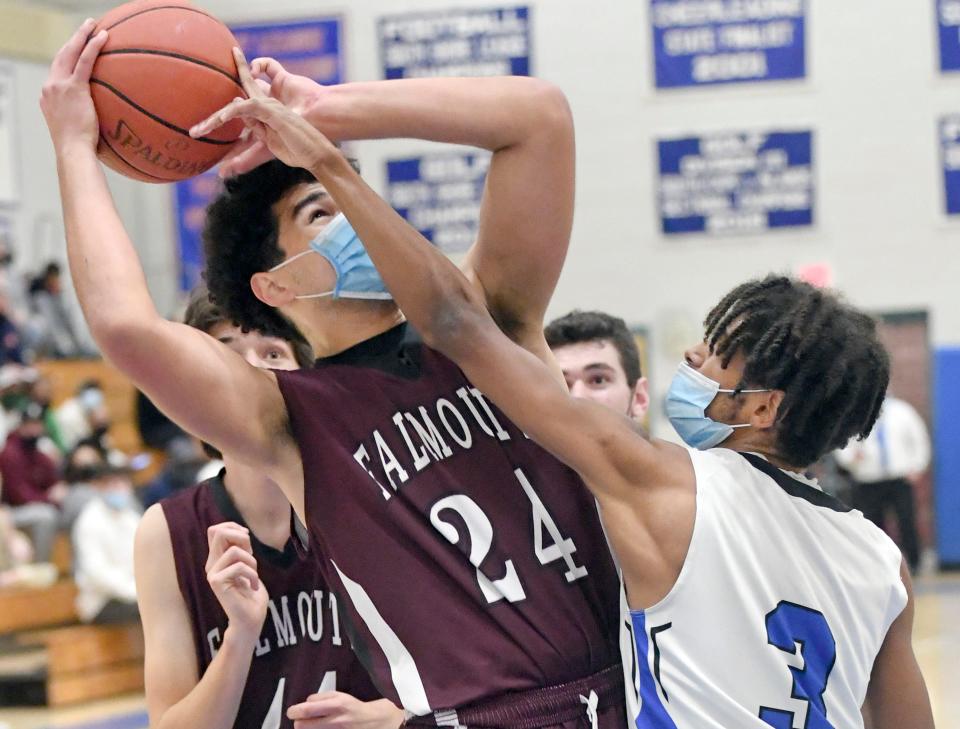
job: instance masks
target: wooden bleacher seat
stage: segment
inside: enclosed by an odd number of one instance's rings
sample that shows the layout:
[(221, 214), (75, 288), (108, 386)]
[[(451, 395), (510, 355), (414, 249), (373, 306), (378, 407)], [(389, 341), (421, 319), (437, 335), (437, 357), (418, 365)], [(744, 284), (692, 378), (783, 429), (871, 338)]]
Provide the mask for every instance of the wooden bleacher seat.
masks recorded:
[(8, 588), (0, 589), (0, 634), (31, 630), (66, 624), (76, 623), (78, 619), (75, 608), (77, 589), (72, 580), (62, 580), (49, 587), (43, 588)]
[(46, 702), (48, 706), (58, 706), (108, 697), (143, 689), (144, 683), (143, 657), (144, 653), (142, 627), (137, 623), (125, 625), (109, 626), (81, 625), (18, 635), (18, 641), (22, 646), (42, 648), (45, 652)]

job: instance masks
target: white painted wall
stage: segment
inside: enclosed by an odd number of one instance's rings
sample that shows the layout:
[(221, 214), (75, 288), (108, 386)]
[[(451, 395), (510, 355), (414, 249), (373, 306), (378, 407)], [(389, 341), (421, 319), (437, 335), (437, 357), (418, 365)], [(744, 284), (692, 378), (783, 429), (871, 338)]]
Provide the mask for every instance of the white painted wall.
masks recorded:
[[(856, 303), (872, 310), (929, 309), (935, 345), (960, 345), (960, 310), (956, 283), (960, 278), (960, 226), (944, 216), (935, 120), (942, 113), (960, 110), (960, 77), (944, 78), (937, 71), (933, 2), (882, 0), (809, 0), (807, 81), (755, 84), (656, 93), (652, 86), (652, 65), (646, 0), (618, 1), (532, 0), (534, 73), (560, 84), (570, 98), (578, 130), (578, 195), (573, 247), (550, 314), (560, 314), (574, 307), (602, 308), (654, 329), (652, 373), (659, 391), (675, 365), (680, 345), (699, 336), (699, 320), (724, 291), (747, 277), (821, 261), (832, 264), (838, 286)], [(799, 128), (814, 128), (817, 206), (814, 228), (748, 237), (712, 238), (697, 236), (667, 239), (660, 234), (655, 204), (655, 138), (691, 132), (776, 127)], [(494, 2), (455, 0), (340, 0), (201, 0), (201, 4), (227, 21), (250, 21), (341, 14), (346, 20), (347, 75), (351, 81), (380, 78), (375, 22), (383, 14), (431, 8), (496, 6)], [(150, 281), (162, 309), (172, 303), (176, 283), (168, 191), (126, 182), (115, 184), (120, 208), (145, 259)], [(20, 63), (26, 219), (57, 212), (56, 183), (46, 134), (34, 103), (44, 71)], [(425, 151), (421, 142), (395, 141), (362, 144), (357, 151), (370, 181), (382, 190), (384, 157)]]

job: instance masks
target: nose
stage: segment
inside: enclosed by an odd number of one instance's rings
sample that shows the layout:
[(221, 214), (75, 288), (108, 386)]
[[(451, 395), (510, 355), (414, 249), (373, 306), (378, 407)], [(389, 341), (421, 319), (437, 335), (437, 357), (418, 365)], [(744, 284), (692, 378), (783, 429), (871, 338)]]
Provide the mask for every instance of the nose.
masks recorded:
[(254, 349), (249, 349), (244, 352), (243, 356), (246, 362), (252, 366), (257, 367), (262, 367), (262, 363), (260, 357)]
[(706, 343), (700, 343), (684, 351), (684, 356), (686, 363), (691, 367), (698, 370), (703, 364), (709, 353), (709, 349)]
[(582, 398), (586, 397), (586, 387), (582, 379), (578, 379), (570, 383), (569, 387), (571, 395), (576, 398)]

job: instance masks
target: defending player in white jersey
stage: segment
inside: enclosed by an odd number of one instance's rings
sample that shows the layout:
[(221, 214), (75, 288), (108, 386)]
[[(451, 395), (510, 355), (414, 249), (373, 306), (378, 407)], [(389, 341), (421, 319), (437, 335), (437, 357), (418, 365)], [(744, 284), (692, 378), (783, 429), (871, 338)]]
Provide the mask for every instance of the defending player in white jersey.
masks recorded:
[(307, 165), (341, 205), (401, 308), (430, 344), (457, 362), (472, 382), (528, 434), (583, 475), (598, 498), (627, 586), (637, 649), (635, 723), (640, 728), (822, 729), (863, 726), (862, 709), (870, 713), (875, 729), (925, 729), (934, 726), (929, 701), (911, 643), (913, 608), (909, 577), (896, 547), (873, 525), (827, 496), (799, 474), (821, 455), (871, 431), (886, 389), (890, 364), (870, 318), (827, 293), (780, 276), (750, 282), (733, 289), (706, 317), (704, 341), (688, 350), (667, 397), (671, 421), (692, 449), (641, 437), (633, 422), (589, 401), (571, 398), (553, 369), (503, 336), (466, 278), (347, 167), (333, 145), (291, 111), (271, 100), (255, 98), (229, 106), (220, 119), (243, 117), (279, 158), (291, 165)]

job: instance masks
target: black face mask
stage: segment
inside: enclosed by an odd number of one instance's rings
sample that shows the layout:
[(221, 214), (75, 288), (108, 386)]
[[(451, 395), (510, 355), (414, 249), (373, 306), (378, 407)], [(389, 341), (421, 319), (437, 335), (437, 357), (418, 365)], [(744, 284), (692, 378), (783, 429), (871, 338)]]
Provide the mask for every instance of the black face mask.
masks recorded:
[(21, 439), (23, 443), (26, 448), (31, 450), (36, 449), (40, 436), (23, 436)]
[(101, 440), (105, 436), (106, 436), (109, 430), (109, 425), (102, 425), (104, 426), (99, 426), (93, 429), (92, 433), (92, 437), (97, 440)]

